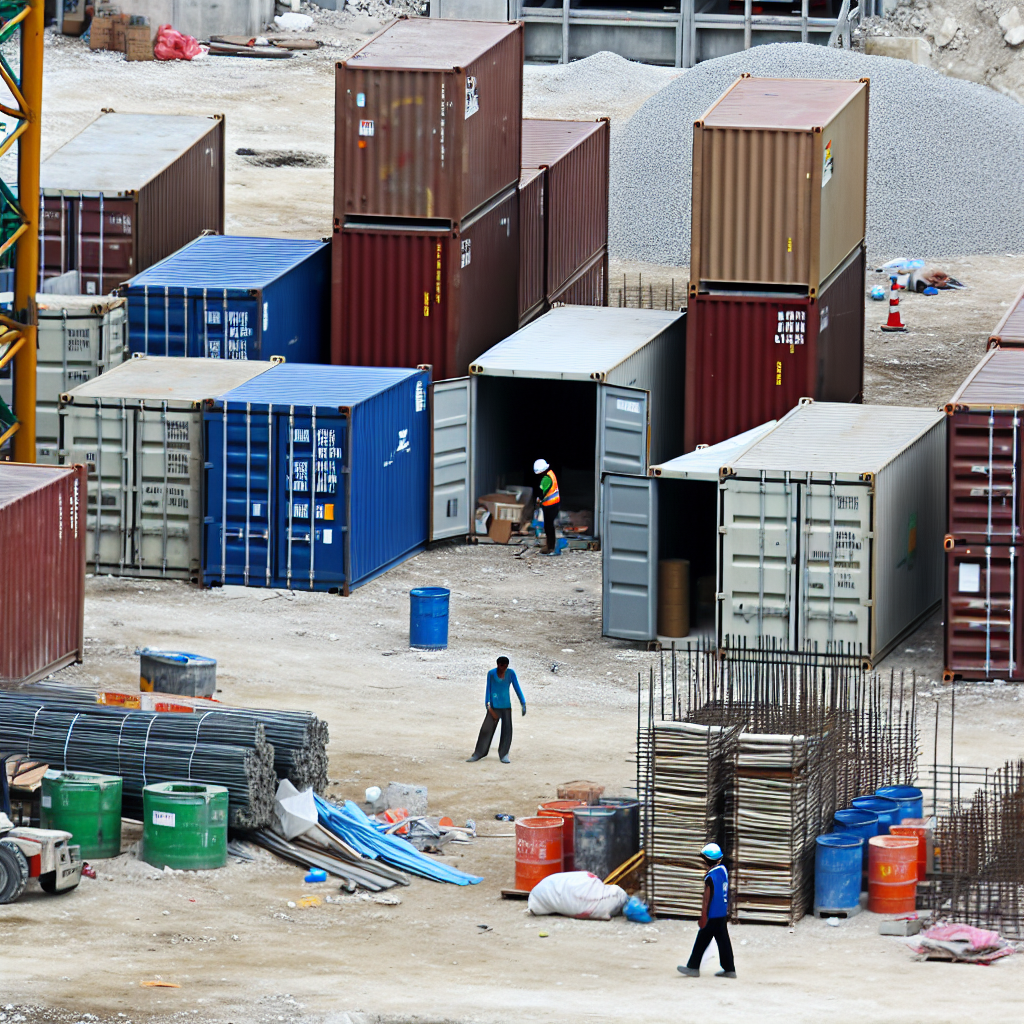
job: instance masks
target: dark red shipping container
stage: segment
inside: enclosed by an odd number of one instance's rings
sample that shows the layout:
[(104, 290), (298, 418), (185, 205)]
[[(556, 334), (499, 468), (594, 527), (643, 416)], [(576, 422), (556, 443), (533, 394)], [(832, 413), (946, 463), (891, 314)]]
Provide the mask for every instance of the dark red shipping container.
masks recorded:
[(471, 360), (517, 330), (519, 249), (518, 185), (514, 186), (453, 230), (443, 221), (348, 218), (334, 234), (332, 257), (332, 363), (343, 365), (410, 367), (430, 363), (435, 379), (466, 375)]
[(86, 536), (84, 526), (85, 466), (66, 468), (0, 462), (0, 593), (3, 597), (0, 618), (0, 684), (32, 682), (59, 668), (82, 659), (83, 643)]
[(546, 291), (549, 301), (587, 266), (596, 254), (607, 248), (608, 237), (609, 167), (609, 121), (567, 121), (528, 119), (522, 121), (522, 168), (545, 168), (547, 173), (546, 200)]
[(81, 291), (86, 294), (107, 294), (131, 277), (188, 244), (204, 231), (224, 231), (224, 116), (124, 114), (106, 112), (41, 164), (40, 273), (43, 280), (77, 268), (81, 276)]
[(519, 279), (519, 326), (523, 326), (545, 311), (545, 172), (541, 169), (525, 169), (521, 174), (519, 188), (519, 226), (520, 248)]
[(957, 543), (946, 555), (945, 662), (944, 679), (1023, 679), (1024, 645), (1020, 617), (1024, 601), (1020, 546), (976, 545)]
[(861, 402), (863, 382), (865, 255), (861, 246), (826, 281), (817, 297), (776, 292), (722, 291), (699, 293), (688, 298), (685, 404), (685, 449), (688, 453), (701, 444), (713, 445), (785, 414), (804, 397), (827, 402)]
[(565, 284), (560, 291), (551, 297), (549, 305), (579, 305), (602, 306), (608, 305), (608, 254), (605, 250), (598, 253)]
[(1016, 346), (1024, 346), (1024, 288), (1022, 288), (1008, 310), (995, 329), (989, 339), (989, 345)]
[(519, 23), (403, 18), (387, 27), (346, 60), (338, 63), (336, 76), (335, 227), (348, 215), (442, 218), (458, 223), (519, 179), (523, 67), (523, 26)]

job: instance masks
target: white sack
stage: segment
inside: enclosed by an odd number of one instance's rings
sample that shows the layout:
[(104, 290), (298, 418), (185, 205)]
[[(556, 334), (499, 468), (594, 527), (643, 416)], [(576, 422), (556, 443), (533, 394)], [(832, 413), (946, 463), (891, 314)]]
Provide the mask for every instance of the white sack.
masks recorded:
[(556, 914), (575, 918), (607, 920), (621, 912), (628, 898), (627, 894), (620, 886), (604, 884), (595, 874), (583, 871), (556, 873), (544, 878), (531, 891), (528, 902), (530, 912), (538, 916)]
[(312, 788), (299, 792), (289, 780), (283, 778), (279, 783), (275, 799), (274, 807), (278, 822), (278, 830), (285, 839), (291, 840), (301, 835), (317, 825), (318, 817)]

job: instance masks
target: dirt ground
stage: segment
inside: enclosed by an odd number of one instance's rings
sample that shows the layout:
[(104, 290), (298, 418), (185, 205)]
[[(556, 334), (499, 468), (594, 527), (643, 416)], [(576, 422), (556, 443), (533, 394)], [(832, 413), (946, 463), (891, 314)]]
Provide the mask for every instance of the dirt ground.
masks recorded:
[[(448, 857), (485, 880), (467, 889), (417, 880), (396, 892), (397, 906), (349, 896), (305, 911), (287, 906), (309, 892), (336, 894), (335, 886), (306, 887), (301, 872), (266, 855), (213, 872), (166, 875), (145, 867), (130, 851), (137, 834), (126, 829), (123, 856), (97, 864), (98, 876), (59, 901), (35, 891), (0, 911), (0, 1022), (168, 1021), (339, 1024), (379, 1022), (671, 1021), (788, 1022), (829, 1018), (843, 1021), (1018, 1022), (1024, 1017), (1024, 956), (985, 969), (914, 962), (902, 941), (877, 935), (878, 918), (866, 912), (834, 929), (808, 917), (792, 929), (747, 925), (732, 928), (740, 979), (729, 983), (706, 975), (695, 982), (677, 975), (696, 930), (691, 922), (662, 920), (651, 925), (530, 918), (523, 905), (499, 899), (514, 878), (512, 827), (493, 818), (501, 810), (523, 817), (568, 779), (591, 778), (622, 794), (635, 785), (636, 679), (653, 665), (653, 655), (600, 635), (600, 555), (575, 551), (559, 559), (517, 558), (512, 548), (449, 546), (422, 554), (346, 597), (230, 588), (208, 591), (177, 583), (90, 578), (87, 585), (85, 662), (60, 676), (83, 685), (137, 686), (138, 645), (197, 650), (218, 658), (221, 699), (256, 706), (308, 708), (331, 723), (331, 795), (358, 799), (369, 784), (426, 783), (432, 809), (477, 822), (480, 837)], [(310, 237), (330, 231), (333, 64), (375, 25), (339, 19), (334, 47), (284, 62), (209, 59), (191, 64), (134, 64), (69, 43), (47, 49), (43, 153), (52, 151), (105, 107), (126, 110), (225, 112), (228, 126), (228, 231)], [(906, 298), (903, 314), (912, 332), (894, 339), (868, 332), (867, 401), (933, 405), (944, 401), (984, 349), (984, 341), (1024, 276), (1024, 256), (963, 259), (943, 266), (970, 286), (964, 292)], [(1022, 689), (1015, 686), (957, 687), (956, 762), (992, 766), (1021, 753)], [(529, 714), (516, 719), (511, 763), (465, 764), (481, 720), (484, 672), (506, 651), (525, 686)], [(918, 675), (924, 754), (930, 755), (934, 707), (939, 706), (943, 750), (948, 742), (950, 689), (941, 687), (941, 623), (937, 614), (881, 666)], [(411, 652), (408, 643), (408, 589), (425, 583), (453, 590), (450, 649), (434, 654)], [(637, 275), (686, 278), (682, 269), (627, 266), (612, 274)], [(269, 155), (261, 167), (234, 153), (242, 146)], [(868, 324), (882, 320), (886, 306), (868, 301)], [(140, 982), (160, 978), (181, 988), (143, 988)]]

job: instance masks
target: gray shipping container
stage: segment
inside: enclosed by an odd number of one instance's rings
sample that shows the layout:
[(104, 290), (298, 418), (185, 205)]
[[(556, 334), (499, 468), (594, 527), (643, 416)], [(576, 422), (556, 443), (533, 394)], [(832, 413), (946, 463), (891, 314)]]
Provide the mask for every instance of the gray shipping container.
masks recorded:
[(87, 466), (86, 543), (87, 570), (94, 573), (198, 580), (201, 567), (203, 452), (203, 404), (266, 371), (274, 362), (138, 356), (63, 395), (60, 408), (61, 463)]
[(507, 486), (537, 484), (531, 467), (537, 458), (546, 458), (558, 476), (562, 511), (592, 511), (595, 536), (599, 533), (602, 473), (646, 475), (650, 460), (664, 460), (671, 452), (681, 450), (683, 422), (681, 402), (685, 356), (685, 313), (611, 307), (562, 306), (539, 317), (472, 362), (469, 377), (434, 384), (434, 454), (433, 539), (470, 534), (477, 497)]
[[(680, 557), (660, 541), (666, 530), (697, 532), (692, 545), (715, 551), (715, 636), (719, 645), (771, 643), (787, 652), (852, 653), (873, 665), (935, 608), (942, 599), (945, 508), (945, 418), (940, 412), (924, 409), (802, 402), (769, 430), (745, 445), (740, 438), (651, 469), (649, 481), (605, 479), (604, 633), (636, 639), (653, 639), (656, 610), (656, 566), (658, 557)], [(716, 487), (680, 496), (664, 485), (680, 480), (708, 481), (708, 459), (722, 460)]]

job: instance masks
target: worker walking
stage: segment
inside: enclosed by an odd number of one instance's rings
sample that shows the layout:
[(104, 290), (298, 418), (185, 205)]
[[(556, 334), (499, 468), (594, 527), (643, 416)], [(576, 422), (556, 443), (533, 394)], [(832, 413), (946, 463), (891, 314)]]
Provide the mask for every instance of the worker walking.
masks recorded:
[(722, 862), (723, 856), (721, 848), (716, 843), (707, 843), (700, 852), (703, 863), (710, 869), (706, 874), (699, 928), (688, 963), (677, 968), (680, 973), (689, 977), (699, 977), (701, 960), (713, 938), (716, 943), (721, 967), (715, 977), (736, 978), (732, 948), (727, 927), (729, 882), (727, 870)]
[(543, 554), (548, 555), (553, 555), (557, 554), (555, 527), (560, 505), (560, 496), (557, 478), (546, 459), (537, 459), (533, 466), (535, 474), (541, 476), (539, 488), (546, 540), (546, 544)]
[(474, 753), (467, 761), (474, 762), (487, 757), (497, 724), (501, 722), (501, 733), (499, 743), (499, 755), (502, 763), (510, 764), (509, 754), (512, 738), (512, 715), (509, 688), (513, 686), (522, 706), (522, 716), (526, 715), (526, 703), (515, 672), (509, 666), (509, 658), (502, 656), (497, 659), (496, 668), (490, 670), (487, 675), (485, 695), (486, 712)]

